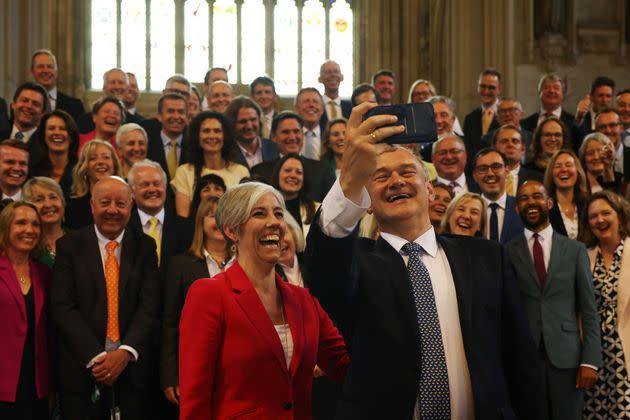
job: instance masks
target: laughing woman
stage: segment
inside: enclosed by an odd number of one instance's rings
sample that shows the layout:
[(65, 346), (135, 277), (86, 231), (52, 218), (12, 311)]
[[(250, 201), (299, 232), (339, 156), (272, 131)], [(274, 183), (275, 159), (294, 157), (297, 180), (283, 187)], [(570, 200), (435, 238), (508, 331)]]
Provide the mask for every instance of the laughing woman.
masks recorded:
[(621, 197), (609, 191), (601, 191), (589, 197), (582, 220), (583, 225), (582, 238), (589, 248), (588, 252), (593, 276), (596, 300), (600, 317), (603, 358), (603, 367), (599, 370), (595, 386), (586, 392), (584, 419), (613, 419), (630, 418), (630, 239), (630, 205)]
[(466, 236), (482, 237), (487, 223), (486, 204), (480, 195), (475, 193), (467, 192), (456, 196), (450, 203), (447, 208), (441, 223), (441, 233)]
[(431, 223), (438, 234), (442, 232), (441, 224), (449, 204), (454, 197), (453, 189), (450, 186), (434, 181), (433, 186), (435, 194), (433, 199), (429, 203), (429, 215)]
[(270, 419), (288, 418), (311, 419), (311, 390), (315, 363), (336, 381), (341, 382), (345, 376), (349, 360), (343, 339), (316, 299), (306, 289), (286, 283), (273, 270), (280, 259), (282, 242), (286, 228), (284, 217), (284, 201), (280, 193), (268, 185), (250, 182), (229, 189), (220, 200), (215, 216), (222, 233), (236, 244), (238, 249), (237, 261), (226, 272), (209, 279), (201, 279), (191, 285), (183, 309), (180, 326), (180, 419), (211, 419), (216, 420), (237, 418)]

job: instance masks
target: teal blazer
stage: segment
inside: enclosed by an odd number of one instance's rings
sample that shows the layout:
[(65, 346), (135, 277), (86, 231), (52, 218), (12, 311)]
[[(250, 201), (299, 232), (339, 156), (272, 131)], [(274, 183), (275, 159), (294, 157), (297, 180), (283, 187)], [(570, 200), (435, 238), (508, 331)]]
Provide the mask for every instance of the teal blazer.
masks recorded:
[[(532, 257), (524, 234), (518, 236), (505, 245), (515, 270), (521, 296), (529, 321), (530, 329), (537, 349), (542, 339), (551, 364), (560, 369), (576, 368), (581, 364), (588, 364), (599, 368), (602, 364), (599, 317), (596, 307), (592, 277), (587, 252), (583, 244), (554, 232), (552, 238), (551, 256), (548, 266), (546, 282), (542, 290), (535, 270)], [(581, 322), (581, 335), (579, 322)]]

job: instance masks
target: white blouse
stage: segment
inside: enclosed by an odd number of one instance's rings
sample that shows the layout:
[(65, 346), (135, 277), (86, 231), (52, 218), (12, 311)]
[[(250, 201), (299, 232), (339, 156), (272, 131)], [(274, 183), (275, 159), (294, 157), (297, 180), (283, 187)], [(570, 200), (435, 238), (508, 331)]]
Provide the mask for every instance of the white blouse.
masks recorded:
[(291, 363), (293, 352), (293, 342), (291, 333), (290, 328), (288, 323), (280, 325), (274, 325), (279, 337), (284, 353), (287, 364), (287, 368), (289, 368)]

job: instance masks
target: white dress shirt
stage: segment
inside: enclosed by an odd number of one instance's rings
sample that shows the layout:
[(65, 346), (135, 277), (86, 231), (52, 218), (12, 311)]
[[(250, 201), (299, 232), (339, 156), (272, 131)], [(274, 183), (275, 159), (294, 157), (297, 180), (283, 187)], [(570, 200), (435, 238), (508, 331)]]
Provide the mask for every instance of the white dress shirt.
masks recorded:
[[(425, 251), (420, 257), (430, 274), (441, 331), (449, 382), (451, 413), (452, 419), (474, 419), (474, 402), (469, 372), (463, 342), (459, 317), (456, 292), (451, 270), (445, 252), (436, 240), (435, 232), (432, 227), (415, 240)], [(322, 203), (319, 222), (322, 230), (326, 235), (337, 238), (347, 236), (354, 228), (371, 204), (367, 189), (363, 189), (359, 206), (346, 198), (337, 179)], [(403, 253), (401, 249), (407, 240), (381, 231), (381, 237), (397, 250), (406, 266), (409, 257)], [(418, 408), (417, 403), (413, 420), (417, 419)]]
[[(163, 130), (159, 133), (163, 144), (165, 158), (168, 162), (168, 158), (171, 146), (171, 139), (165, 134)], [(176, 140), (177, 144), (176, 154), (178, 163), (181, 162), (181, 152), (183, 137), (184, 136), (180, 134)]]
[(138, 208), (137, 209), (143, 231), (146, 234), (150, 236), (151, 225), (150, 220), (152, 217), (156, 217), (158, 219), (157, 228), (158, 234), (161, 241), (161, 237), (162, 239), (163, 226), (165, 215), (164, 207), (154, 216), (148, 214)]
[[(122, 344), (119, 342), (113, 343), (106, 337), (105, 347), (104, 351), (100, 353), (90, 360), (86, 367), (90, 368), (93, 366), (97, 359), (109, 352), (118, 349), (123, 349), (132, 354), (134, 361), (137, 361), (139, 356), (138, 352), (133, 348), (127, 345)], [(106, 270), (105, 265), (107, 257), (107, 252), (106, 245), (113, 240), (111, 240), (103, 235), (98, 229), (96, 225), (94, 225), (103, 267), (104, 274)], [(114, 251), (117, 260), (120, 267), (120, 260), (123, 236), (125, 231), (123, 231), (115, 240), (118, 244)], [(97, 279), (96, 281), (101, 281)]]
[(498, 208), (496, 209), (498, 222), (498, 238), (500, 238), (502, 233), (505, 215), (505, 211), (507, 198), (507, 194), (505, 191), (502, 196), (496, 201), (490, 201), (484, 194), (482, 197), (486, 204), (487, 208), (487, 221), (485, 231), (485, 238), (488, 239), (490, 238), (490, 219), (492, 210), (490, 207), (491, 203), (498, 203)]
[(3, 200), (6, 199), (10, 199), (13, 201), (21, 201), (22, 199), (22, 191), (20, 188), (17, 193), (12, 196), (10, 196), (6, 194), (3, 192), (1, 196), (2, 201)]
[[(539, 116), (537, 122), (537, 127), (546, 117), (547, 119), (546, 114), (549, 112), (541, 108), (539, 112)], [(552, 111), (550, 114), (551, 114), (559, 119), (561, 118), (562, 111), (562, 107), (560, 106)]]
[(456, 196), (462, 193), (468, 192), (467, 183), (465, 173), (461, 172), (463, 173), (456, 179), (452, 181), (447, 179), (443, 178), (438, 175), (436, 179), (438, 183), (440, 183), (451, 186), (451, 183), (453, 182), (457, 185), (453, 187), (453, 192), (455, 196)]
[(260, 137), (258, 137), (253, 141), (256, 146), (256, 151), (253, 153), (251, 153), (241, 145), (241, 144), (238, 140), (236, 143), (245, 158), (248, 165), (250, 169), (254, 166), (258, 164), (263, 162), (262, 150)]
[[(552, 242), (553, 229), (551, 225), (549, 225), (539, 232), (538, 231), (539, 239), (543, 252), (544, 262), (546, 271), (548, 267), (550, 259)], [(528, 249), (532, 258), (532, 263), (534, 260), (533, 248), (534, 242), (534, 232), (525, 227), (524, 232), (528, 245)]]
[(21, 141), (25, 143), (28, 143), (32, 135), (33, 135), (37, 128), (37, 126), (27, 131), (22, 131), (17, 128), (14, 123), (12, 130), (10, 138), (11, 138), (15, 139), (16, 134), (21, 131), (23, 135)]
[(217, 263), (207, 251), (204, 247), (203, 252), (206, 262), (208, 270), (209, 276), (212, 277), (228, 269), (236, 260), (236, 256), (232, 256), (227, 262), (223, 269)]
[(301, 154), (308, 158), (319, 160), (321, 151), (321, 133), (320, 126), (316, 125), (313, 129), (309, 129), (305, 126), (303, 127), (304, 139), (302, 147)]
[(48, 93), (48, 99), (50, 106), (51, 111), (56, 109), (57, 97), (57, 93), (58, 91), (56, 86), (49, 90)]

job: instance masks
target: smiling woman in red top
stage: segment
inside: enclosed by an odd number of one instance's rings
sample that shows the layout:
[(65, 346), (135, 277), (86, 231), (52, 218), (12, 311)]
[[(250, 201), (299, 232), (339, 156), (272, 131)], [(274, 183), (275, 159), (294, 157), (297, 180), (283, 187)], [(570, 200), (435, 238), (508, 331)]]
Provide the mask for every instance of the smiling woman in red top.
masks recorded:
[(227, 271), (212, 278), (199, 280), (191, 286), (182, 314), (180, 326), (180, 419), (226, 419), (230, 418), (283, 419), (311, 419), (311, 393), (313, 370), (316, 363), (334, 380), (341, 382), (345, 376), (349, 360), (343, 339), (316, 299), (305, 289), (285, 283), (275, 273), (274, 268), (280, 256), (280, 246), (287, 227), (283, 219), (285, 210), (282, 195), (270, 186), (258, 183), (245, 183), (229, 189), (219, 202), (215, 217), (223, 233), (238, 246), (238, 260)]

